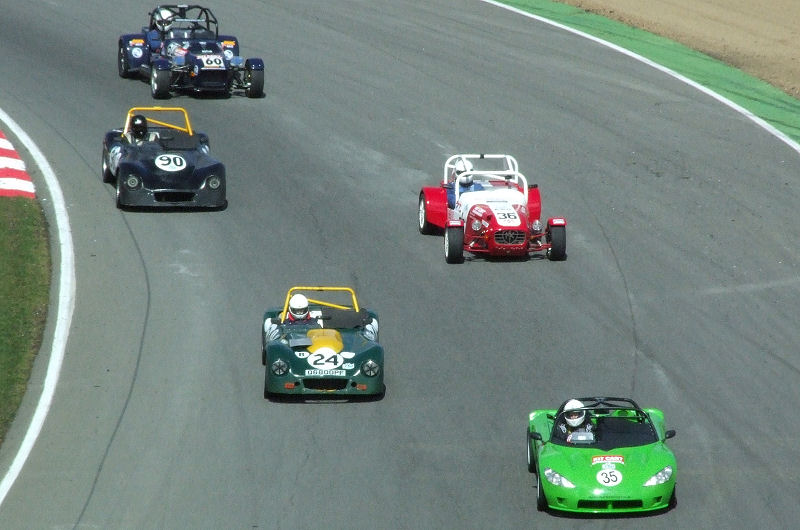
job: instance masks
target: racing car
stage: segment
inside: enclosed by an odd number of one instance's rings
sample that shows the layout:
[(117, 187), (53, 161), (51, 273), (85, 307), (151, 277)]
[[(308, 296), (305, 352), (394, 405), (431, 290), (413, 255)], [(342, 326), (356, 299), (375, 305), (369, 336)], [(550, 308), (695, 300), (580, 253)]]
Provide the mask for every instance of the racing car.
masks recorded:
[(524, 175), (520, 173), (516, 159), (508, 154), (455, 154), (445, 161), (442, 180), (438, 186), (422, 188), (419, 195), (418, 212), (419, 231), (423, 234), (444, 233), (444, 253), (447, 264), (464, 262), (464, 252), (491, 257), (526, 256), (536, 252), (545, 252), (550, 261), (566, 259), (566, 219), (562, 217), (549, 217), (544, 226), (541, 220), (541, 202), (538, 184), (529, 185)]
[(122, 128), (114, 129), (105, 134), (102, 147), (102, 172), (103, 182), (116, 184), (116, 204), (118, 208), (130, 206), (139, 207), (172, 208), (181, 207), (224, 209), (227, 205), (225, 165), (211, 156), (208, 135), (193, 130), (186, 110), (180, 107), (133, 107), (128, 111)]
[(262, 96), (264, 81), (264, 64), (261, 58), (243, 58), (239, 56), (239, 40), (234, 36), (218, 34), (218, 21), (210, 9), (197, 5), (158, 5), (149, 15), (149, 25), (143, 27), (140, 33), (121, 35), (118, 42), (118, 71), (121, 78), (140, 77), (150, 80), (152, 98), (168, 98), (172, 92), (215, 92), (229, 95), (233, 89), (243, 89), (246, 97), (257, 98)]
[[(675, 430), (665, 430), (664, 412), (653, 408), (641, 409), (632, 399), (608, 397), (590, 397), (565, 401), (558, 409), (535, 410), (529, 414), (527, 433), (527, 452), (528, 470), (537, 476), (537, 507), (541, 512), (549, 509), (568, 512), (589, 513), (641, 512), (670, 509), (676, 505), (676, 485), (677, 471), (676, 458), (664, 441), (675, 436)], [(569, 433), (567, 420), (576, 421), (576, 417), (589, 426)]]
[(378, 314), (360, 306), (354, 291), (351, 287), (325, 286), (294, 286), (288, 290), (283, 306), (269, 309), (264, 313), (262, 329), (262, 363), (265, 367), (264, 397), (273, 400), (290, 397), (306, 397), (333, 396), (348, 399), (364, 396), (380, 400), (384, 394), (384, 351), (378, 340)]

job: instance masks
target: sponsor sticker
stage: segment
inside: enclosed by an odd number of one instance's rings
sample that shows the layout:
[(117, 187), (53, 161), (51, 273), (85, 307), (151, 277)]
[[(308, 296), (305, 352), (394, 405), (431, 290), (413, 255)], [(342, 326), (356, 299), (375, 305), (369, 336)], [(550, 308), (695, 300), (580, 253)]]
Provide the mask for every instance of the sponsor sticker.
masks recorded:
[(346, 374), (345, 370), (341, 370), (337, 369), (331, 370), (307, 369), (306, 368), (305, 373), (306, 376), (345, 376)]
[(624, 464), (624, 456), (620, 455), (598, 455), (592, 457), (592, 465), (599, 464), (604, 464), (608, 463), (617, 464)]

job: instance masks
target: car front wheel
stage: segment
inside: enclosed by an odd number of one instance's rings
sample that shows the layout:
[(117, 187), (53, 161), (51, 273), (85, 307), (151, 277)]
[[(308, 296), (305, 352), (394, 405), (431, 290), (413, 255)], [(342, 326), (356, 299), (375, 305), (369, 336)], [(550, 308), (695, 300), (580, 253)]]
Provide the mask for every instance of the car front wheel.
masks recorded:
[(419, 232), (425, 235), (432, 234), (435, 230), (434, 225), (428, 222), (427, 218), (426, 203), (424, 195), (421, 193), (419, 197), (419, 207), (418, 211), (419, 215)]
[(263, 95), (264, 79), (264, 70), (254, 70), (248, 69), (245, 74), (245, 82), (248, 85), (245, 89), (245, 95), (249, 98), (258, 98)]
[(536, 473), (536, 464), (531, 441), (530, 434), (529, 430), (525, 433), (527, 434), (526, 438), (527, 446), (527, 464), (529, 473)]
[(156, 70), (154, 67), (151, 71), (151, 94), (154, 99), (166, 99), (169, 95), (170, 75), (170, 71), (166, 70)]
[(447, 263), (459, 263), (463, 262), (463, 249), (464, 233), (462, 227), (449, 227), (445, 229), (444, 244), (445, 258)]
[(120, 42), (118, 48), (118, 73), (120, 77), (125, 78), (130, 77), (129, 71), (129, 66), (126, 49)]
[(547, 511), (547, 503), (545, 495), (542, 488), (542, 484), (541, 477), (537, 475), (537, 511)]
[(548, 250), (547, 255), (551, 261), (563, 261), (566, 257), (566, 241), (565, 226), (553, 226), (549, 228), (549, 238), (551, 246)]

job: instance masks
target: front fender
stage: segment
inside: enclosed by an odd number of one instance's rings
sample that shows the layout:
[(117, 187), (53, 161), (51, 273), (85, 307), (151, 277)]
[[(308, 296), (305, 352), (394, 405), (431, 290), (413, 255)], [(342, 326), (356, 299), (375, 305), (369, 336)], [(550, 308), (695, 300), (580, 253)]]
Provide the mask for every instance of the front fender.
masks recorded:
[(439, 187), (425, 187), (421, 189), (420, 195), (425, 202), (426, 213), (427, 221), (431, 224), (439, 228), (445, 228), (447, 221), (447, 202), (446, 189)]
[(171, 70), (171, 64), (167, 59), (160, 57), (152, 61), (151, 66), (152, 69), (158, 71), (167, 71)]
[(248, 58), (245, 63), (245, 70), (260, 71), (264, 71), (264, 61), (260, 58)]

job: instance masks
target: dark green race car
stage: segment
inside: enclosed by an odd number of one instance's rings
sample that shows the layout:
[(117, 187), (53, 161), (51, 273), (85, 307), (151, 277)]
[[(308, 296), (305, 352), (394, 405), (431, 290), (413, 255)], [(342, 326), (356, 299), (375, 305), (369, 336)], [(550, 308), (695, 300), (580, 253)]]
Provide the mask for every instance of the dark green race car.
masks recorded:
[[(262, 363), (265, 367), (264, 397), (272, 399), (294, 396), (337, 396), (345, 398), (364, 396), (381, 399), (385, 391), (383, 377), (384, 351), (378, 340), (378, 314), (360, 306), (355, 293), (350, 287), (296, 286), (288, 290), (283, 306), (266, 310), (262, 325)], [(308, 315), (302, 320), (294, 320), (289, 310), (290, 299), (301, 295), (307, 306)]]
[(657, 409), (642, 409), (633, 400), (624, 398), (591, 397), (578, 399), (583, 406), (575, 409), (586, 413), (587, 429), (568, 434), (565, 406), (572, 400), (566, 402), (557, 409), (534, 410), (530, 413), (527, 433), (528, 470), (537, 476), (537, 507), (540, 511), (549, 509), (572, 512), (595, 513), (639, 512), (668, 509), (676, 505), (675, 489), (677, 473), (676, 458), (664, 442), (675, 435), (675, 430), (665, 430), (663, 412)]

